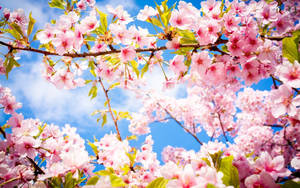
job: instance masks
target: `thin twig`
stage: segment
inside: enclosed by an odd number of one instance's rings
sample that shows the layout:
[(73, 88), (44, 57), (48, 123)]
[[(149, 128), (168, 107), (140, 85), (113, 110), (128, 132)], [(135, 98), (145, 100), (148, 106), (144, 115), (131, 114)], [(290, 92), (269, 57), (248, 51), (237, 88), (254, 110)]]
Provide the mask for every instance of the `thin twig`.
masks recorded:
[(0, 187), (4, 186), (4, 185), (17, 180), (21, 179), (21, 177), (19, 176), (14, 178), (13, 178), (6, 181), (0, 184)]
[(0, 127), (0, 131), (4, 138), (5, 140), (6, 138), (6, 134), (4, 130), (3, 130), (1, 126)]
[(203, 145), (203, 144), (198, 138), (195, 134), (194, 134), (188, 129), (181, 124), (168, 110), (164, 108), (158, 103), (159, 106), (163, 109), (164, 109), (164, 110), (173, 120), (187, 132), (194, 137), (197, 142), (201, 145)]
[(217, 114), (220, 124), (223, 134), (225, 138), (226, 142), (228, 142), (228, 140), (225, 132), (224, 129), (223, 122), (222, 124), (221, 118), (219, 112), (217, 112)]
[[(272, 75), (269, 76), (273, 77), (271, 78), (281, 83), (282, 85), (283, 83), (283, 82), (277, 78)], [(300, 93), (300, 91), (296, 88), (292, 87), (292, 89), (298, 93)]]
[(117, 133), (118, 138), (121, 142), (122, 140), (119, 130), (118, 126), (117, 121), (112, 111), (111, 105), (110, 102), (108, 95), (108, 90), (106, 90), (103, 83), (101, 78), (99, 76), (99, 79), (98, 79), (100, 83), (106, 98), (107, 103), (108, 107), (108, 109), (113, 120)]

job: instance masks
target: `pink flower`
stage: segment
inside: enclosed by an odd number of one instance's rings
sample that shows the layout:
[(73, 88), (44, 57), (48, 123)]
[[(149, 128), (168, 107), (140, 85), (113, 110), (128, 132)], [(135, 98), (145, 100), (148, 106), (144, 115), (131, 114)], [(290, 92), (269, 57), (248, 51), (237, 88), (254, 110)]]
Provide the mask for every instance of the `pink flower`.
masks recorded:
[(86, 17), (81, 21), (80, 25), (80, 29), (83, 34), (88, 33), (92, 31), (97, 28), (99, 24), (97, 19), (96, 16), (92, 15)]
[(172, 41), (168, 41), (166, 44), (167, 49), (171, 49), (178, 50), (180, 47), (180, 39), (178, 38), (173, 38)]
[(298, 97), (293, 98), (293, 90), (288, 86), (284, 84), (285, 85), (281, 85), (277, 90), (272, 90), (271, 95), (272, 93), (272, 99), (274, 102), (274, 106), (272, 109), (272, 113), (275, 118), (277, 118), (286, 113), (287, 113), (291, 116), (297, 115), (296, 114), (298, 109), (295, 107), (300, 105), (300, 95), (296, 96)]
[(39, 42), (43, 44), (50, 42), (54, 37), (54, 30), (53, 26), (52, 28), (50, 24), (46, 24), (45, 29), (37, 33), (37, 39), (41, 41)]
[(237, 17), (230, 12), (226, 14), (223, 17), (225, 29), (229, 32), (236, 31), (238, 28), (238, 24), (239, 24), (241, 19), (238, 17)]
[(22, 106), (21, 103), (17, 103), (15, 97), (10, 95), (5, 95), (4, 97), (0, 98), (0, 104), (2, 104), (4, 108), (4, 112), (7, 114), (12, 114), (14, 113), (16, 109), (20, 108)]
[(248, 188), (255, 188), (259, 187), (268, 188), (280, 188), (280, 186), (274, 182), (274, 181), (270, 175), (266, 172), (264, 171), (259, 174), (254, 174), (250, 176), (245, 179), (245, 186)]
[(298, 88), (300, 88), (300, 65), (296, 60), (293, 64), (287, 61), (284, 61), (282, 65), (277, 66), (276, 70), (276, 74), (279, 78), (282, 81), (287, 85), (291, 87)]
[(107, 5), (106, 7), (109, 13), (113, 14), (114, 17), (112, 18), (118, 18), (118, 22), (117, 23), (127, 24), (133, 21), (133, 20), (130, 16), (127, 11), (123, 10), (123, 6), (121, 5), (120, 5), (115, 8), (111, 7), (113, 6)]
[(173, 10), (171, 15), (170, 22), (171, 26), (176, 27), (180, 29), (188, 29), (188, 28), (192, 23), (190, 17), (189, 17), (181, 12), (177, 10)]
[(3, 11), (4, 18), (7, 20), (10, 18), (10, 10), (6, 8), (4, 8)]
[(291, 19), (289, 12), (284, 13), (286, 14), (279, 14), (278, 17), (277, 21), (273, 22), (272, 25), (273, 26), (275, 26), (278, 33), (279, 34), (281, 35), (285, 33), (291, 29), (292, 29), (293, 25), (293, 21)]
[(24, 155), (24, 154), (33, 159), (36, 155), (36, 151), (37, 152), (35, 148), (39, 147), (40, 143), (36, 140), (33, 138), (29, 136), (23, 136), (18, 139), (20, 140), (17, 140), (16, 145), (15, 147), (17, 151), (20, 155)]
[(158, 11), (147, 5), (145, 5), (144, 9), (140, 10), (139, 14), (137, 15), (137, 19), (143, 21), (145, 21), (152, 16), (154, 16), (158, 14)]
[(120, 44), (120, 43), (125, 44), (130, 44), (132, 40), (132, 33), (131, 33), (127, 30), (125, 25), (121, 24), (114, 24), (114, 23), (109, 25), (109, 28), (112, 34), (115, 35), (114, 39), (113, 39), (115, 43)]
[(129, 46), (125, 48), (123, 48), (121, 49), (121, 53), (120, 55), (121, 61), (125, 62), (133, 60), (136, 56), (136, 52), (133, 46)]
[(264, 171), (271, 175), (274, 180), (275, 180), (279, 177), (282, 177), (289, 176), (291, 172), (286, 168), (285, 169), (285, 164), (283, 156), (278, 156), (272, 159), (268, 152), (263, 152), (259, 155), (261, 156), (256, 160), (254, 165), (256, 169), (260, 171)]
[(58, 89), (61, 89), (65, 87), (66, 89), (70, 89), (73, 88), (73, 81), (74, 77), (72, 72), (64, 70), (59, 70), (61, 71), (57, 71), (53, 78), (53, 82)]
[(19, 9), (11, 13), (9, 18), (11, 22), (14, 22), (23, 28), (24, 27), (28, 24), (28, 21), (25, 15), (25, 13), (23, 9)]
[(194, 53), (192, 56), (192, 62), (191, 69), (197, 71), (200, 75), (204, 75), (206, 71), (206, 70), (211, 63), (211, 60), (207, 51), (202, 51), (199, 53)]
[(85, 10), (86, 8), (86, 6), (84, 0), (79, 0), (81, 1), (77, 2), (77, 8), (80, 10)]
[(194, 186), (197, 185), (195, 172), (190, 164), (189, 164), (185, 166), (183, 170), (179, 175), (178, 179), (177, 180), (173, 180), (169, 181), (166, 187), (169, 188), (180, 187), (185, 188), (189, 188)]
[(260, 3), (262, 4), (262, 8), (258, 9), (258, 13), (257, 17), (261, 18), (263, 22), (263, 24), (266, 24), (270, 22), (274, 22), (278, 19), (278, 15), (277, 10), (278, 12), (277, 2), (273, 2), (269, 3), (269, 4), (263, 1)]
[(170, 61), (170, 65), (169, 66), (172, 71), (176, 74), (178, 75), (186, 71), (187, 68), (184, 63), (184, 56), (182, 55), (177, 55)]
[(56, 52), (60, 55), (62, 55), (67, 52), (69, 52), (73, 49), (74, 37), (74, 32), (70, 31), (68, 31), (65, 33), (58, 34), (57, 33), (56, 38), (53, 39), (53, 44), (56, 48)]

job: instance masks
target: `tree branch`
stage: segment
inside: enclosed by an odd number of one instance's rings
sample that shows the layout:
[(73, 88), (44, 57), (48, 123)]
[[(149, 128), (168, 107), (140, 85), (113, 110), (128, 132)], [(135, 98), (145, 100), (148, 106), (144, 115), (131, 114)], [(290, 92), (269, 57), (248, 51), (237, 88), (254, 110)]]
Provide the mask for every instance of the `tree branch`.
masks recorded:
[(105, 95), (108, 107), (108, 109), (113, 120), (117, 133), (118, 138), (121, 142), (122, 140), (118, 127), (117, 121), (113, 114), (110, 102), (108, 95), (108, 90), (106, 90), (103, 83), (101, 78), (99, 77), (98, 81), (100, 82), (102, 88)]
[(181, 124), (182, 123), (178, 121), (166, 108), (162, 107), (160, 103), (157, 102), (156, 104), (166, 112), (175, 122), (187, 132), (194, 137), (197, 142), (201, 145), (203, 145), (203, 141), (202, 143), (195, 134), (194, 134), (188, 129)]
[(222, 122), (221, 119), (219, 112), (217, 112), (217, 114), (220, 124), (223, 134), (225, 138), (226, 142), (228, 142), (228, 139), (224, 130), (224, 127)]

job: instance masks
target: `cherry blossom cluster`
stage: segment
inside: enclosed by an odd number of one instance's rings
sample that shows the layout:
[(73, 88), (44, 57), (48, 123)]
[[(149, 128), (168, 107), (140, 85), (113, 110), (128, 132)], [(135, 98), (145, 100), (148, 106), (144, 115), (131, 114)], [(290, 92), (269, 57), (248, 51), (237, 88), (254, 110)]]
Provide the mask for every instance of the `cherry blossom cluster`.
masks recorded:
[[(43, 54), (43, 77), (60, 89), (72, 89), (93, 83), (89, 95), (96, 98), (99, 82), (107, 99), (105, 105), (113, 120), (117, 134), (113, 133), (105, 134), (101, 139), (87, 143), (92, 147), (94, 154), (89, 154), (85, 148), (85, 141), (76, 132), (76, 128), (66, 125), (61, 129), (55, 125), (45, 123), (37, 119), (24, 119), (23, 115), (15, 111), (22, 106), (11, 94), (10, 89), (0, 86), (0, 103), (5, 114), (12, 115), (0, 130), (3, 138), (0, 142), (0, 186), (11, 187), (17, 185), (42, 187), (61, 186), (73, 181), (73, 187), (81, 185), (85, 187), (165, 187), (169, 188), (192, 187), (281, 187), (277, 184), (293, 179), (292, 183), (296, 184), (300, 168), (300, 54), (299, 50), (300, 8), (298, 1), (220, 1), (212, 0), (202, 1), (200, 9), (190, 3), (179, 1), (177, 6), (168, 6), (166, 0), (155, 7), (146, 6), (136, 15), (136, 19), (152, 25), (156, 33), (151, 33), (150, 29), (140, 27), (131, 15), (121, 6), (113, 7), (107, 6), (108, 15), (98, 10), (95, 0), (64, 1), (52, 0), (48, 5), (65, 10), (58, 19), (48, 23), (32, 37), (31, 33), (34, 23), (31, 13), (28, 19), (22, 9), (12, 11), (4, 8), (0, 28), (0, 38), (10, 36), (16, 39), (8, 42), (0, 41), (2, 45), (8, 47), (8, 53), (0, 61), (0, 74), (8, 75), (12, 68), (18, 67), (15, 56), (20, 51), (29, 51)], [(143, 103), (143, 107), (137, 112), (130, 114), (128, 129), (134, 135), (148, 135), (140, 148), (131, 147), (130, 138), (122, 139), (118, 129), (117, 121), (122, 117), (111, 106), (108, 92), (117, 86), (133, 91)], [(153, 150), (154, 140), (152, 139), (150, 125), (154, 121), (163, 123), (172, 121), (193, 137), (201, 146), (198, 151), (166, 146), (162, 153), (163, 165), (159, 162), (157, 154)], [(168, 90), (181, 84), (185, 86), (184, 97), (179, 98), (166, 96), (161, 92), (146, 89), (143, 74), (150, 74), (154, 68), (160, 68), (164, 79), (163, 90)], [(265, 91), (255, 90), (251, 86), (264, 79), (272, 80), (273, 87)], [(212, 140), (205, 143), (196, 135), (204, 131)], [(39, 49), (32, 47), (29, 39), (38, 40), (40, 44)], [(106, 17), (112, 17), (112, 21), (108, 22)], [(105, 88), (105, 84), (112, 84), (109, 88)], [(95, 170), (99, 165), (102, 170)], [(84, 80), (90, 76), (92, 80)]]

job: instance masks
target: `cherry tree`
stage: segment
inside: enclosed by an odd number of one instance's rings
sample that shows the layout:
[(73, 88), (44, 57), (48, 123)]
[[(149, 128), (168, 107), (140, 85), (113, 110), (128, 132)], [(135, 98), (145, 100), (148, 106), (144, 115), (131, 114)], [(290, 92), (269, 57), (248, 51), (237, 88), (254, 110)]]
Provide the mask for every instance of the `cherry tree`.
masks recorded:
[[(1, 133), (0, 148), (0, 187), (126, 187), (135, 188), (248, 187), (299, 187), (300, 167), (300, 73), (300, 55), (299, 51), (300, 25), (300, 2), (292, 0), (263, 1), (215, 0), (202, 1), (200, 9), (189, 3), (183, 1), (170, 5), (166, 0), (152, 7), (147, 5), (136, 15), (132, 16), (121, 6), (114, 7), (106, 6), (108, 15), (97, 8), (95, 0), (52, 0), (48, 2), (50, 7), (60, 9), (61, 13), (58, 19), (45, 24), (44, 28), (35, 28), (36, 18), (20, 9), (12, 10), (2, 7), (2, 15), (0, 23), (0, 44), (5, 50), (0, 61), (0, 74), (10, 79), (12, 69), (16, 69), (23, 64), (22, 59), (18, 60), (17, 55), (25, 51), (43, 56), (43, 77), (58, 88), (70, 90), (79, 87), (90, 87), (89, 95), (92, 99), (101, 94), (105, 99), (105, 109), (95, 110), (93, 114), (98, 116), (102, 126), (111, 119), (115, 131), (87, 143), (94, 153), (87, 153), (86, 142), (77, 132), (75, 128), (67, 124), (62, 128), (53, 124), (48, 124), (38, 119), (24, 119), (23, 115), (17, 112), (22, 106), (12, 94), (9, 88), (0, 86), (0, 102), (2, 111), (10, 117), (0, 128)], [(158, 154), (153, 151), (153, 141), (149, 125), (153, 122), (164, 122), (173, 121), (195, 140), (199, 145), (199, 151), (167, 146), (162, 151), (163, 165), (158, 159)], [(132, 91), (144, 105), (137, 113), (116, 111), (111, 104), (110, 91), (117, 87)], [(145, 88), (145, 73), (150, 75), (155, 67), (159, 68), (165, 80), (162, 87), (166, 90), (182, 84), (187, 94), (184, 98), (177, 99)], [(264, 79), (273, 80), (273, 86), (265, 91), (255, 90), (250, 86)], [(119, 123), (121, 119), (128, 119), (128, 129), (133, 135), (125, 137), (119, 132)], [(131, 141), (141, 135), (148, 135), (140, 148), (131, 147)], [(204, 131), (211, 139), (207, 142), (202, 141), (198, 133)], [(149, 28), (143, 28), (137, 24), (136, 20), (148, 23)], [(32, 42), (38, 42), (40, 46), (35, 46)], [(107, 17), (112, 17), (110, 23)]]

